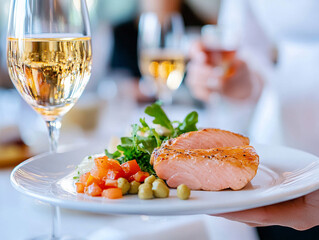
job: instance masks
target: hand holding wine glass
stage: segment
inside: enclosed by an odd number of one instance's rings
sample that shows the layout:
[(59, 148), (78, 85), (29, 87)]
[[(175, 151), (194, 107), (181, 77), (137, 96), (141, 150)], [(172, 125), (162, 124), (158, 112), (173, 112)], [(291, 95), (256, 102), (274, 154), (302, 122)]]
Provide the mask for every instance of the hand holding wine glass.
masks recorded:
[[(92, 60), (91, 51), (91, 36), (87, 8), (85, 0), (12, 0), (9, 21), (7, 44), (7, 62), (10, 76), (12, 81), (19, 92), (26, 102), (37, 112), (41, 115), (46, 122), (48, 127), (50, 139), (50, 149), (51, 153), (56, 152), (62, 116), (69, 111), (81, 95), (90, 77)], [(59, 227), (59, 208), (55, 207), (53, 211), (53, 232), (51, 238), (56, 239), (60, 238)]]
[(225, 96), (229, 98), (240, 100), (249, 98), (253, 93), (254, 85), (261, 85), (260, 82), (252, 72), (244, 61), (238, 58), (236, 53), (239, 46), (239, 37), (237, 32), (227, 28), (214, 26), (215, 25), (208, 25), (203, 27), (202, 32), (202, 40), (194, 43), (191, 49), (190, 54), (191, 61), (188, 66), (187, 83), (193, 95), (197, 98), (205, 102), (208, 102), (213, 105), (217, 103), (211, 102), (213, 96)]
[(153, 12), (148, 12), (141, 15), (139, 26), (139, 37), (138, 41), (139, 59), (139, 65), (142, 76), (155, 82), (157, 98), (165, 104), (170, 104), (172, 101), (172, 92), (178, 89), (183, 79), (185, 70), (185, 58), (182, 47), (182, 40), (184, 32), (184, 27), (181, 15), (177, 13), (157, 14)]

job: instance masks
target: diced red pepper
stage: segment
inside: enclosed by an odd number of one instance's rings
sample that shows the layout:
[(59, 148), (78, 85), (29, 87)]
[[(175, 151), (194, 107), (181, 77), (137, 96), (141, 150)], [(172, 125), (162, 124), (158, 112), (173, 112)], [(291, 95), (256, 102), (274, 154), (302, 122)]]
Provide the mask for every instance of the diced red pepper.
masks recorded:
[(128, 179), (128, 177), (133, 175), (138, 172), (141, 171), (141, 170), (136, 160), (133, 160), (126, 162), (122, 164), (121, 165), (121, 166), (125, 173), (125, 175)]
[(102, 188), (98, 185), (95, 183), (93, 183), (87, 187), (86, 186), (84, 190), (85, 194), (92, 196), (101, 196), (102, 192)]
[(103, 190), (102, 195), (104, 197), (110, 199), (115, 199), (122, 198), (122, 192), (121, 188), (111, 188)]
[(145, 179), (149, 176), (151, 175), (147, 172), (144, 172), (140, 171), (136, 173), (133, 175), (135, 181), (140, 182), (144, 182)]

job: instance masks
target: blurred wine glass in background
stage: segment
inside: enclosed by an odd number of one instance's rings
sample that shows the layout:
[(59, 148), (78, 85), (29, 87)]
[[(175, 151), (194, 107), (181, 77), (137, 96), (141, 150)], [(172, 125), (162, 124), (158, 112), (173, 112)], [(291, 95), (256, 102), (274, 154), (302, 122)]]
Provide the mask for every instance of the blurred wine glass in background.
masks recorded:
[[(227, 81), (235, 74), (236, 70), (233, 63), (235, 62), (240, 41), (239, 32), (234, 27), (227, 25), (204, 25), (201, 30), (201, 40), (206, 57), (206, 62), (211, 68), (211, 73), (209, 78), (206, 83), (211, 92), (207, 103), (208, 113), (210, 117), (217, 126), (223, 126), (222, 122), (225, 121), (225, 112), (228, 112), (227, 105), (223, 100), (223, 87), (227, 85)], [(228, 119), (227, 115), (226, 119)]]
[(211, 78), (208, 83), (210, 88), (215, 90), (212, 97), (216, 96), (221, 90), (222, 85), (223, 85), (221, 81), (226, 81), (236, 72), (232, 66), (232, 64), (236, 57), (236, 52), (238, 51), (240, 40), (239, 32), (236, 29), (229, 26), (217, 25), (204, 25), (201, 32), (204, 49), (208, 58), (207, 63), (213, 67), (215, 78)]
[(152, 12), (148, 12), (141, 15), (139, 25), (138, 46), (139, 66), (142, 76), (148, 81), (152, 81), (156, 89), (157, 99), (168, 105), (172, 103), (172, 96), (174, 91), (178, 89), (183, 80), (185, 71), (185, 56), (182, 43), (184, 34), (184, 25), (182, 17), (179, 13), (159, 14)]

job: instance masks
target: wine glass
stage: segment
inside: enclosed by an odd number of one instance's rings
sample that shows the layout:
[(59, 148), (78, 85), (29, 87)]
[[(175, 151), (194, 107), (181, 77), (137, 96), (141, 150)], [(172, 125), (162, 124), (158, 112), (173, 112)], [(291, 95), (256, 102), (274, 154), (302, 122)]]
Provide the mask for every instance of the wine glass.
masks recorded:
[(219, 88), (221, 88), (222, 84), (220, 81), (226, 81), (234, 72), (231, 66), (235, 59), (237, 50), (238, 50), (240, 41), (239, 32), (234, 28), (230, 26), (222, 25), (206, 25), (202, 27), (201, 33), (204, 50), (208, 57), (207, 61), (213, 68), (214, 73), (216, 77), (209, 82), (209, 87), (213, 88), (217, 92), (223, 90)]
[(223, 97), (223, 89), (229, 79), (235, 74), (236, 70), (233, 63), (236, 59), (237, 52), (240, 44), (240, 36), (239, 32), (235, 27), (227, 25), (204, 25), (201, 30), (201, 37), (204, 53), (205, 51), (207, 57), (206, 62), (211, 66), (212, 74), (207, 83), (207, 88), (211, 90), (207, 107), (210, 120), (212, 123), (219, 127), (225, 127), (226, 119), (229, 119), (229, 112), (231, 112), (227, 103)]
[(139, 60), (139, 67), (143, 78), (150, 79), (152, 80), (156, 87), (157, 98), (165, 104), (169, 104), (172, 103), (172, 94), (174, 90), (178, 89), (183, 79), (185, 71), (185, 56), (183, 50), (183, 44), (184, 26), (182, 16), (178, 13), (172, 13), (159, 15), (153, 12), (146, 12), (141, 15), (139, 23), (138, 48)]
[[(92, 56), (91, 51), (91, 36), (89, 18), (85, 0), (12, 0), (10, 10), (9, 22), (7, 40), (7, 63), (10, 76), (13, 83), (18, 91), (27, 103), (38, 113), (42, 116), (46, 123), (49, 131), (50, 151), (52, 153), (56, 152), (62, 116), (69, 111), (81, 95), (90, 77), (91, 71)], [(60, 239), (60, 212), (58, 207), (53, 207), (53, 228), (51, 239)]]

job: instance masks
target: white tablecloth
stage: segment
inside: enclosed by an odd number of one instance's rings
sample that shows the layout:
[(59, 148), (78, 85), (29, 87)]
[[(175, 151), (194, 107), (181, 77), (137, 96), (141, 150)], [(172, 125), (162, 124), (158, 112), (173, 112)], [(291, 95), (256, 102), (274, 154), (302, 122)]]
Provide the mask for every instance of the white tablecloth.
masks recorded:
[[(215, 217), (201, 215), (193, 216), (171, 217), (126, 216), (102, 215), (73, 211), (62, 208), (62, 230), (63, 234), (75, 236), (81, 236), (93, 240), (109, 240), (140, 239), (138, 240), (149, 239), (150, 235), (154, 234), (153, 239), (172, 239), (222, 240), (236, 240), (240, 239), (251, 240), (257, 240), (258, 238), (254, 229), (242, 224)], [(51, 229), (51, 207), (44, 203), (26, 196), (16, 191), (11, 185), (9, 177), (12, 169), (2, 169), (0, 172), (0, 239), (7, 240), (19, 240), (50, 233)]]

